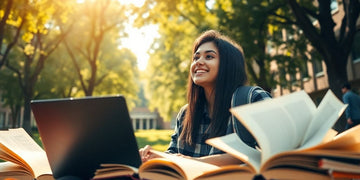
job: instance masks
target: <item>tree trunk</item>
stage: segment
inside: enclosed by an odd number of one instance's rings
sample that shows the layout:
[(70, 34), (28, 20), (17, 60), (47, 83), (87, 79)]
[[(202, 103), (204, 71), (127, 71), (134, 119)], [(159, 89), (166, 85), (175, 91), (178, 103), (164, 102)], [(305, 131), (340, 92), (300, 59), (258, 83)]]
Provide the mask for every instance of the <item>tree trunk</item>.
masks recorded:
[(23, 122), (23, 126), (22, 126), (27, 133), (32, 136), (31, 125), (31, 106), (30, 108), (31, 97), (25, 96), (24, 99), (24, 107)]
[[(347, 75), (347, 71), (346, 67), (347, 63), (347, 56), (345, 56), (340, 52), (342, 51), (334, 51), (332, 52), (328, 52), (332, 55), (330, 56), (331, 60), (325, 59), (324, 60), (325, 62), (327, 67), (327, 71), (329, 87), (339, 99), (341, 102), (342, 100), (342, 95), (341, 88), (344, 83), (348, 81)], [(345, 131), (344, 130), (346, 123), (346, 119), (342, 116), (336, 123), (333, 128), (339, 132)]]

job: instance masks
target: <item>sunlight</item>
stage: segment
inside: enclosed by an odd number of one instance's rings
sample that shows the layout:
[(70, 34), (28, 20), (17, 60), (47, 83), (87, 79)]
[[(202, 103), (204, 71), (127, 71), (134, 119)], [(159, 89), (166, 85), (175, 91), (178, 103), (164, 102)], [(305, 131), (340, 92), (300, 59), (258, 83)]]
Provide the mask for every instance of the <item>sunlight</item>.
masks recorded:
[(117, 0), (122, 4), (132, 4), (138, 7), (142, 6), (144, 4), (145, 0)]
[[(125, 28), (124, 30), (128, 35), (128, 37), (124, 38), (121, 39), (121, 44), (118, 48), (127, 48), (131, 50), (135, 55), (137, 58), (138, 68), (142, 71), (146, 69), (147, 64), (149, 57), (148, 50), (149, 50), (154, 39), (160, 37), (157, 25), (149, 25), (139, 28), (134, 28), (132, 25), (135, 18), (135, 17), (130, 15), (130, 13), (126, 12), (128, 17), (129, 18), (128, 23), (125, 24)], [(145, 0), (118, 0), (121, 4), (126, 5), (130, 5), (130, 4), (135, 6), (140, 7), (145, 3)], [(85, 3), (85, 0), (76, 0), (78, 4), (79, 3)]]
[[(128, 33), (128, 37), (121, 40), (121, 44), (120, 48), (127, 48), (131, 50), (136, 56), (137, 58), (138, 68), (142, 71), (146, 69), (147, 64), (149, 57), (148, 53), (147, 53), (154, 39), (159, 37), (157, 25), (148, 25), (140, 28), (136, 28), (132, 27), (132, 24), (134, 20), (134, 17), (130, 16), (129, 17), (129, 24), (126, 24), (125, 28), (125, 32)], [(119, 0), (120, 3), (125, 4), (132, 4), (139, 7), (143, 5), (145, 1), (146, 0)]]
[(130, 24), (126, 26), (125, 30), (128, 34), (130, 36), (121, 40), (122, 43), (120, 47), (124, 47), (130, 49), (137, 57), (138, 66), (139, 70), (145, 70), (146, 68), (149, 57), (148, 51), (152, 43), (155, 38), (159, 37), (159, 35), (157, 31), (157, 26), (153, 25), (146, 26), (138, 29), (139, 28), (135, 28)]

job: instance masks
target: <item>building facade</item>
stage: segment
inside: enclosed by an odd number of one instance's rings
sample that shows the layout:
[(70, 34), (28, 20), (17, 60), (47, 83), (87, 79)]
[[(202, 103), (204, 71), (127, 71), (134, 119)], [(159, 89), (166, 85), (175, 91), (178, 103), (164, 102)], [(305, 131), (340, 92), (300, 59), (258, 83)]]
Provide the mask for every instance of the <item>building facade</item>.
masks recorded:
[(134, 130), (141, 130), (160, 129), (168, 129), (168, 123), (164, 123), (162, 118), (160, 117), (159, 113), (155, 110), (156, 111), (151, 111), (146, 107), (135, 107), (130, 111), (130, 115), (132, 122)]
[[(312, 98), (316, 103), (320, 102), (324, 94), (325, 94), (329, 87), (327, 72), (325, 63), (320, 59), (316, 60), (310, 55), (306, 55), (311, 57), (312, 61), (308, 61), (306, 65), (306, 75), (298, 73), (295, 77), (288, 75), (287, 77), (287, 81), (297, 83), (289, 89), (287, 88), (283, 88), (278, 85), (274, 88), (272, 93), (274, 97), (276, 97), (296, 91), (302, 89), (306, 91)], [(347, 74), (348, 80), (351, 84), (355, 92), (360, 92), (360, 32), (357, 32), (353, 44), (352, 50), (348, 59), (347, 66)], [(342, 5), (339, 1), (332, 0), (331, 8), (332, 8), (333, 19), (336, 24), (334, 28), (336, 34), (339, 34), (342, 18), (344, 17), (344, 13)], [(275, 62), (271, 66), (271, 71), (279, 71)], [(309, 52), (313, 50), (312, 46), (308, 44), (308, 50)], [(360, 27), (360, 19), (358, 19), (357, 26)], [(317, 21), (313, 21), (314, 25), (317, 25)], [(286, 39), (286, 33), (284, 33), (283, 38)]]

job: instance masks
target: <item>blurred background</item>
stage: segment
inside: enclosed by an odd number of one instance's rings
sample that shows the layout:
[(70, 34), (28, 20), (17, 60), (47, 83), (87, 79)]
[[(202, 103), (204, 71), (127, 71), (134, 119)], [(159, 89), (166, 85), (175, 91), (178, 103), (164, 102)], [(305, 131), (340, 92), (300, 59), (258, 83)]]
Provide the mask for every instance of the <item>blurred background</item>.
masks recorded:
[[(36, 126), (30, 110), (30, 101), (34, 99), (42, 99), (122, 94), (126, 97), (135, 131), (173, 129), (176, 113), (186, 102), (186, 84), (191, 58), (191, 50), (194, 39), (205, 30), (212, 29), (220, 31), (237, 41), (244, 49), (249, 80), (249, 85), (258, 85), (270, 92), (275, 97), (303, 89), (311, 96), (315, 103), (319, 102), (329, 88), (341, 99), (341, 85), (349, 80), (355, 92), (359, 92), (360, 84), (360, 22), (359, 18), (360, 4), (359, 0), (275, 0), (106, 0), (1, 0), (0, 8), (0, 129), (22, 127), (28, 132), (36, 131)], [(341, 132), (345, 126), (345, 120), (341, 118), (333, 128)]]

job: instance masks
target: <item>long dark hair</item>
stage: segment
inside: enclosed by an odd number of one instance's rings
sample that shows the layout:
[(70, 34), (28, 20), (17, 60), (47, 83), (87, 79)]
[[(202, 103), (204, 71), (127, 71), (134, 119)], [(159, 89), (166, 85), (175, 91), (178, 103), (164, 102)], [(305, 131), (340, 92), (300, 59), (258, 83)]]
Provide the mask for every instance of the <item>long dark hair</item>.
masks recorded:
[[(231, 101), (232, 95), (236, 88), (245, 84), (247, 80), (245, 69), (244, 55), (241, 47), (231, 39), (215, 30), (207, 30), (195, 40), (193, 47), (192, 54), (194, 54), (201, 45), (207, 42), (213, 42), (218, 49), (220, 62), (219, 65), (218, 75), (216, 80), (215, 91), (215, 98), (213, 108), (213, 112), (210, 124), (206, 132), (208, 133), (208, 138), (220, 136), (224, 135), (226, 132), (227, 125), (230, 114), (229, 110), (231, 105)], [(197, 136), (200, 125), (200, 120), (203, 116), (204, 106), (206, 103), (205, 93), (203, 87), (196, 85), (192, 80), (191, 75), (189, 72), (188, 83), (188, 87), (187, 96), (188, 104), (183, 123), (183, 129), (179, 138), (183, 140), (188, 144), (193, 145)]]

